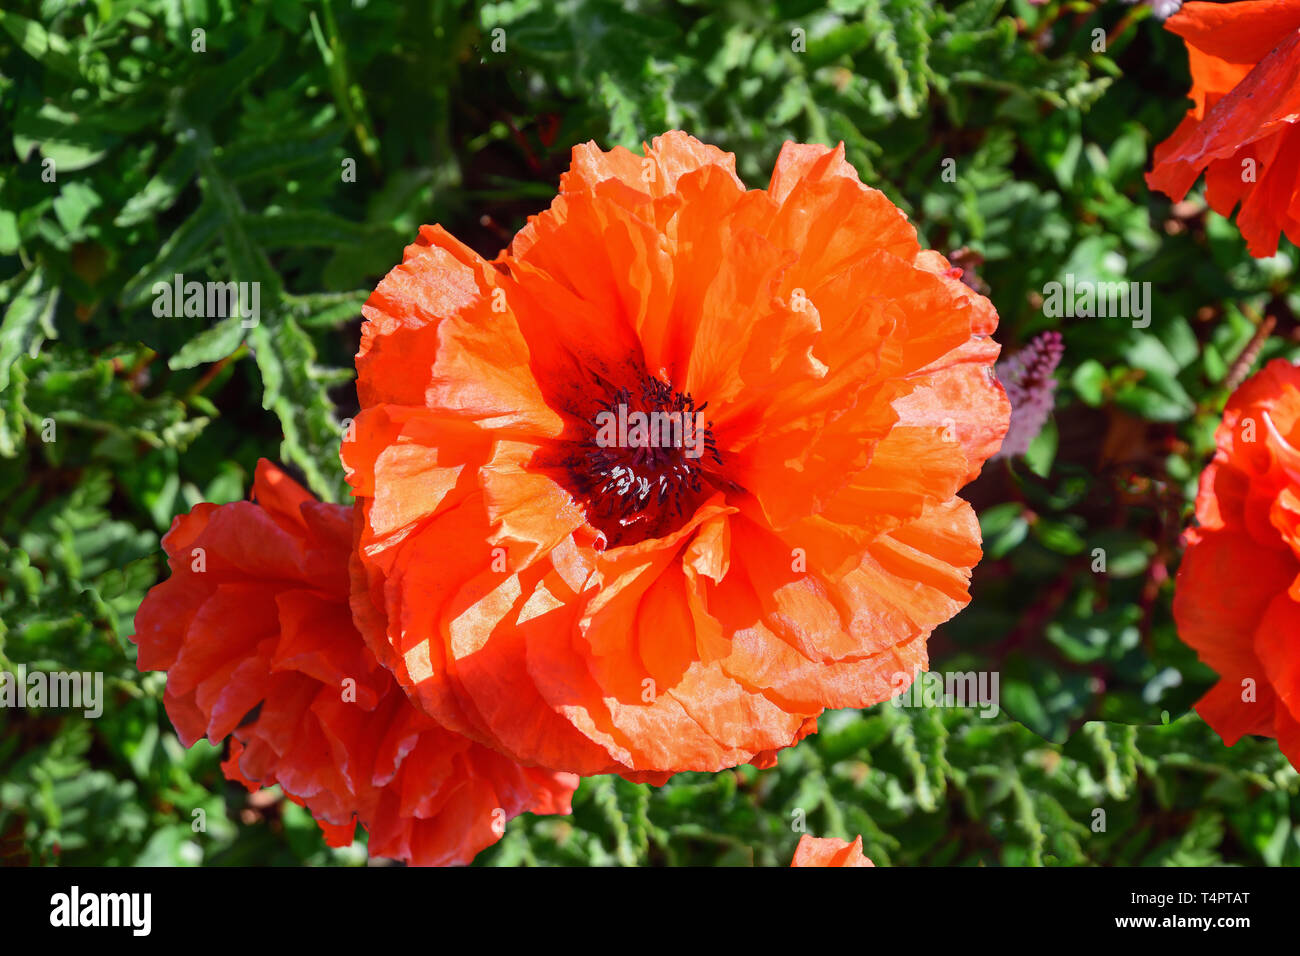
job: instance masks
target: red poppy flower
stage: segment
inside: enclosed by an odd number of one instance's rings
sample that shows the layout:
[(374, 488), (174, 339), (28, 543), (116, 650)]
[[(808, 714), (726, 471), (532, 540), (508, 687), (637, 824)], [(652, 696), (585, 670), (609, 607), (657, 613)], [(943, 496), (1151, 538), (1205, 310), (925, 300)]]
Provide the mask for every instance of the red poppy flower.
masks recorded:
[(1153, 170), (1146, 176), (1149, 186), (1181, 201), (1202, 171), (1206, 171), (1206, 196), (1211, 209), (1228, 217), (1240, 201), (1237, 224), (1253, 257), (1271, 256), (1276, 252), (1281, 232), (1300, 243), (1300, 0), (1256, 0), (1232, 3), (1190, 2), (1166, 21), (1166, 28), (1186, 39), (1193, 85), (1189, 95), (1194, 105), (1171, 137), (1155, 149)]
[(205, 735), (213, 744), (232, 736), (225, 774), (251, 788), (280, 784), (287, 796), (311, 810), (333, 846), (348, 845), (358, 820), (369, 830), (369, 853), (424, 865), (468, 862), (478, 851), (498, 840), (505, 821), (521, 812), (567, 813), (576, 777), (523, 767), (442, 727), (418, 710), (368, 649), (353, 624), (348, 606), (352, 508), (320, 503), (268, 462), (259, 462), (253, 490), (258, 503), (202, 504), (176, 520), (162, 542), (173, 574), (148, 594), (135, 619), (139, 669), (168, 671), (165, 707), (186, 747)]
[(427, 227), (369, 299), (357, 362), (360, 415), (342, 453), (360, 507), (357, 587), (379, 613), (361, 631), (415, 699), (439, 722), (523, 762), (588, 774), (619, 771), (640, 778), (759, 762), (808, 733), (823, 708), (867, 706), (891, 697), (893, 676), (925, 667), (929, 631), (967, 604), (969, 572), (980, 556), (977, 519), (957, 493), (999, 446), (1010, 411), (993, 375), (995, 311), (939, 254), (922, 250), (907, 219), (881, 192), (863, 186), (839, 149), (786, 143), (767, 190), (745, 190), (730, 155), (676, 131), (658, 138), (645, 156), (579, 145), (551, 208), (531, 220), (496, 261), (485, 261), (439, 227)]
[(833, 838), (819, 838), (805, 834), (800, 840), (791, 863), (791, 867), (874, 867), (874, 863), (863, 854), (861, 835), (857, 836), (852, 843)]
[(1300, 369), (1282, 360), (1274, 360), (1244, 384), (1231, 396), (1216, 434), (1217, 454), (1202, 476), (1196, 504), (1197, 525), (1186, 532), (1188, 547), (1177, 576), (1174, 612), (1180, 635), (1221, 678), (1195, 708), (1230, 746), (1244, 734), (1272, 735), (1292, 764), (1300, 768), (1300, 649), (1295, 640), (1300, 628)]

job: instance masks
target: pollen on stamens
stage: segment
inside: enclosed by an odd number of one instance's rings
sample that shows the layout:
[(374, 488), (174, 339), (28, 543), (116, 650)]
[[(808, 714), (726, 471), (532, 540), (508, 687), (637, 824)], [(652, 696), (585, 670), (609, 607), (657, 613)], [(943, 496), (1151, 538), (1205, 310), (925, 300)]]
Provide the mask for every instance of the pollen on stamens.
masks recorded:
[(587, 504), (589, 521), (613, 539), (625, 539), (630, 530), (642, 527), (647, 535), (665, 532), (668, 525), (691, 514), (702, 496), (716, 488), (733, 486), (718, 474), (723, 462), (712, 430), (713, 422), (705, 418), (706, 402), (697, 407), (692, 395), (675, 390), (671, 385), (645, 374), (636, 391), (625, 387), (598, 403), (591, 430), (574, 476)]

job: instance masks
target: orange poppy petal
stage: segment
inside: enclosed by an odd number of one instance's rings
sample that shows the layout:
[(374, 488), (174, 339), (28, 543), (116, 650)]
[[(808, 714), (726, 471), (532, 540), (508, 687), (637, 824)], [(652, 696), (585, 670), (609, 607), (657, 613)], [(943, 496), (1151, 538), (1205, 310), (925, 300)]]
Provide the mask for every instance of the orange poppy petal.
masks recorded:
[(833, 838), (819, 838), (804, 834), (800, 840), (791, 863), (791, 867), (874, 867), (874, 863), (863, 855), (861, 835), (857, 836), (851, 843)]
[[(385, 397), (378, 382), (360, 391), (362, 410), (343, 455), (358, 503), (352, 611), (368, 643), (422, 708), (439, 723), (526, 764), (660, 781), (671, 773), (773, 761), (777, 751), (812, 731), (822, 709), (881, 701), (926, 661), (927, 634), (964, 605), (970, 568), (979, 556), (977, 523), (955, 494), (999, 445), (1010, 412), (992, 372), (996, 315), (990, 302), (961, 284), (942, 255), (921, 251), (913, 227), (882, 193), (862, 185), (840, 148), (786, 144), (767, 190), (744, 190), (731, 157), (680, 132), (656, 139), (645, 156), (581, 145), (550, 209), (531, 219), (486, 275), (465, 256), (408, 252), (407, 265), (436, 273), (424, 283), (458, 289), (437, 315), (419, 313), (422, 281), (391, 275), (366, 332), (370, 353), (401, 334), (421, 376)], [(678, 435), (632, 423), (635, 417), (677, 419)]]
[(1193, 109), (1171, 137), (1155, 150), (1155, 164), (1146, 177), (1149, 186), (1181, 201), (1202, 171), (1207, 170), (1208, 198), (1213, 209), (1226, 217), (1241, 202), (1238, 226), (1253, 257), (1273, 256), (1281, 233), (1300, 237), (1300, 71), (1300, 4), (1293, 0), (1260, 0), (1251, 3), (1219, 4), (1190, 3), (1167, 22), (1167, 27), (1187, 39), (1193, 82)]
[(1177, 576), (1173, 610), (1181, 639), (1222, 677), (1197, 705), (1198, 712), (1231, 745), (1245, 733), (1275, 736), (1283, 753), (1295, 764), (1300, 756), (1300, 662), (1292, 638), (1300, 624), (1300, 452), (1293, 443), (1300, 435), (1300, 369), (1276, 359), (1238, 388), (1229, 400), (1216, 437), (1217, 453), (1201, 479), (1196, 511), (1199, 527), (1188, 530), (1188, 547)]
[(1227, 63), (1242, 64), (1256, 64), (1275, 47), (1277, 38), (1300, 28), (1300, 3), (1295, 0), (1253, 0), (1235, 3), (1216, 3), (1194, 0), (1185, 4), (1165, 22), (1165, 28), (1182, 37), (1191, 45)]
[(1300, 718), (1300, 657), (1295, 648), (1295, 635), (1300, 633), (1300, 605), (1292, 593), (1275, 595), (1262, 617), (1254, 636), (1254, 650), (1262, 666), (1262, 675), (1272, 687), (1278, 698), (1279, 706), (1285, 707), (1292, 718)]
[[(224, 774), (250, 788), (280, 784), (290, 799), (310, 809), (332, 846), (350, 844), (357, 821), (371, 830), (370, 851), (421, 865), (463, 863), (499, 838), (505, 821), (523, 811), (567, 813), (576, 777), (528, 768), (441, 727), (412, 704), (354, 627), (348, 605), (352, 509), (320, 503), (270, 464), (260, 461), (253, 489), (259, 504), (204, 505), (177, 520), (165, 540), (173, 575), (149, 593), (135, 620), (140, 667), (169, 671), (164, 705), (187, 746), (204, 734), (213, 742), (232, 738)], [(191, 558), (196, 549), (205, 557), (201, 564)]]

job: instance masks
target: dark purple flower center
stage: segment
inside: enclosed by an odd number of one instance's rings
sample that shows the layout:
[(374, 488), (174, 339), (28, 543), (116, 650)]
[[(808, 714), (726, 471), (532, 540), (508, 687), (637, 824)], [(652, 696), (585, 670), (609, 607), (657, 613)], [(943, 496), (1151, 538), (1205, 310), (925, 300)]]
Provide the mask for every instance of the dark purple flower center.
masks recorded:
[(669, 533), (691, 515), (697, 505), (717, 487), (734, 487), (715, 473), (722, 462), (709, 421), (703, 416), (708, 402), (697, 407), (691, 394), (676, 391), (671, 385), (643, 373), (638, 389), (621, 388), (606, 400), (598, 403), (580, 461), (575, 461), (574, 476), (578, 491), (585, 500), (588, 522), (603, 532), (611, 546)]

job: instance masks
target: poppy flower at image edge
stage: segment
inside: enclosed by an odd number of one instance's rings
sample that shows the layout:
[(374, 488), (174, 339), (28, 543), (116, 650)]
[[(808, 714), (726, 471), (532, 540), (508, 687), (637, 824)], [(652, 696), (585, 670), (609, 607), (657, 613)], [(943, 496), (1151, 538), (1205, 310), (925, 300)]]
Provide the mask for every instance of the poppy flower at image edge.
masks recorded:
[(1172, 135), (1155, 149), (1153, 169), (1145, 176), (1149, 186), (1181, 201), (1203, 170), (1206, 174), (1206, 196), (1210, 208), (1227, 218), (1241, 202), (1236, 223), (1254, 258), (1275, 255), (1281, 233), (1300, 243), (1300, 0), (1247, 0), (1232, 3), (1191, 2), (1166, 21), (1166, 28), (1185, 39), (1193, 85), (1188, 95), (1194, 104)]
[(466, 862), (500, 837), (505, 821), (521, 812), (568, 813), (577, 777), (518, 765), (499, 754), (442, 728), (416, 708), (368, 649), (350, 620), (348, 574), (353, 508), (320, 503), (271, 464), (259, 462), (253, 488), (257, 503), (203, 504), (176, 519), (163, 541), (172, 574), (148, 593), (135, 618), (139, 669), (168, 671), (164, 704), (182, 742), (188, 747), (204, 736), (215, 745), (230, 736), (230, 756), (222, 765), (225, 775), (253, 790), (279, 784), (289, 798), (310, 810), (333, 847), (350, 845), (357, 821), (369, 830), (369, 854), (428, 866)]
[(1231, 395), (1216, 434), (1217, 453), (1201, 477), (1193, 527), (1186, 532), (1187, 549), (1177, 575), (1173, 610), (1181, 639), (1221, 678), (1196, 705), (1197, 712), (1231, 747), (1245, 733), (1274, 737), (1293, 766), (1300, 767), (1300, 656), (1294, 638), (1300, 631), (1300, 370), (1281, 359), (1272, 361)]
[[(980, 554), (977, 517), (957, 494), (1001, 443), (1010, 411), (994, 375), (996, 311), (937, 253), (922, 249), (906, 216), (880, 192), (862, 185), (840, 148), (786, 143), (766, 190), (745, 190), (732, 156), (678, 131), (656, 138), (644, 155), (580, 144), (550, 208), (532, 218), (497, 259), (487, 262), (440, 227), (428, 226), (368, 299), (357, 362), (360, 411), (342, 457), (359, 505), (354, 605), (369, 645), (432, 718), (525, 764), (657, 781), (674, 772), (772, 764), (776, 752), (811, 732), (824, 708), (863, 707), (885, 700), (927, 663), (926, 637), (967, 603), (969, 575)], [(694, 422), (693, 431), (658, 437), (613, 424), (636, 415)]]
[(834, 838), (819, 838), (804, 834), (797, 845), (790, 867), (874, 867), (874, 863), (863, 854), (861, 835), (857, 836), (852, 843)]

